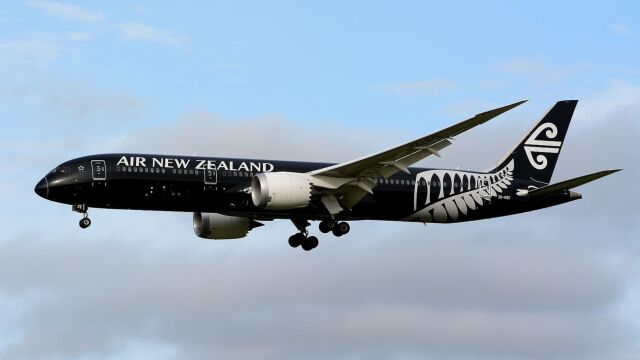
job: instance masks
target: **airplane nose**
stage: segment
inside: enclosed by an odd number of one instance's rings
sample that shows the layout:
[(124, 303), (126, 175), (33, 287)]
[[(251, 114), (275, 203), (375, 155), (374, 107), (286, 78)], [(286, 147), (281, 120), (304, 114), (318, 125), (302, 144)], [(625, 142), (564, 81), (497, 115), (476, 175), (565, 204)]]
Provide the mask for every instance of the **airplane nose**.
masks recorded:
[(34, 189), (35, 193), (44, 198), (48, 198), (49, 194), (49, 191), (48, 182), (45, 176), (37, 183)]

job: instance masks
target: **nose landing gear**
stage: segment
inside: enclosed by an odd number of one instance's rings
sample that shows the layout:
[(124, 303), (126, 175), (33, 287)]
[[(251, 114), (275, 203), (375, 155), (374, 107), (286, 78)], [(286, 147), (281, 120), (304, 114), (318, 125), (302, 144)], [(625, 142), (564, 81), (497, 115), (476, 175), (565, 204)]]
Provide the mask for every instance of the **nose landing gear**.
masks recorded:
[(84, 229), (90, 226), (91, 225), (91, 221), (87, 216), (87, 214), (85, 214), (85, 218), (84, 216), (79, 222), (79, 226)]
[(79, 226), (83, 229), (87, 228), (91, 225), (91, 221), (88, 216), (88, 211), (87, 213), (88, 207), (84, 204), (77, 204), (72, 206), (72, 211), (80, 213), (84, 216), (83, 217), (79, 222)]

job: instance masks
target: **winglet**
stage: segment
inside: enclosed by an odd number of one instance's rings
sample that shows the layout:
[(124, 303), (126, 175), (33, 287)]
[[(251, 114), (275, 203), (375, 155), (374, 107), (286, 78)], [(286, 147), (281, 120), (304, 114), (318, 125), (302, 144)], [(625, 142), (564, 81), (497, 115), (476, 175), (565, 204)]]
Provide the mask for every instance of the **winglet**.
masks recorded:
[(481, 116), (490, 115), (492, 119), (494, 117), (495, 117), (512, 109), (528, 101), (529, 100), (522, 100), (502, 107), (483, 112), (476, 115), (476, 117)]

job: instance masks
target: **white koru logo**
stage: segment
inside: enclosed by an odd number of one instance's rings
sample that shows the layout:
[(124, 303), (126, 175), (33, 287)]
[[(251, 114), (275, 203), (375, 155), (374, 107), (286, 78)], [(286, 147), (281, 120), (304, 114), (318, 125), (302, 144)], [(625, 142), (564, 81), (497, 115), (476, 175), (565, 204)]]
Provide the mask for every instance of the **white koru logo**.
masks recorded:
[[(557, 154), (560, 150), (562, 142), (560, 141), (541, 140), (537, 138), (544, 132), (544, 136), (548, 139), (552, 139), (556, 137), (558, 133), (557, 127), (552, 123), (544, 123), (534, 130), (530, 137), (526, 140), (524, 148), (525, 152), (530, 163), (535, 169), (541, 170), (547, 167), (548, 161), (546, 154)], [(533, 153), (539, 154), (534, 158)]]

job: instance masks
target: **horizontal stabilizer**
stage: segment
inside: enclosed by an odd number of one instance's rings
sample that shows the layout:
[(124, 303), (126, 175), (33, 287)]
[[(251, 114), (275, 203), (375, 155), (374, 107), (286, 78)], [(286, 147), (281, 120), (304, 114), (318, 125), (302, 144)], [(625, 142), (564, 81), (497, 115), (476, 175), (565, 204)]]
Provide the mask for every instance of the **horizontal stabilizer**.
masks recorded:
[(598, 172), (591, 174), (586, 175), (572, 179), (549, 185), (542, 187), (523, 193), (518, 194), (522, 196), (535, 197), (542, 196), (561, 191), (571, 189), (590, 182), (619, 171), (623, 169), (613, 169)]

